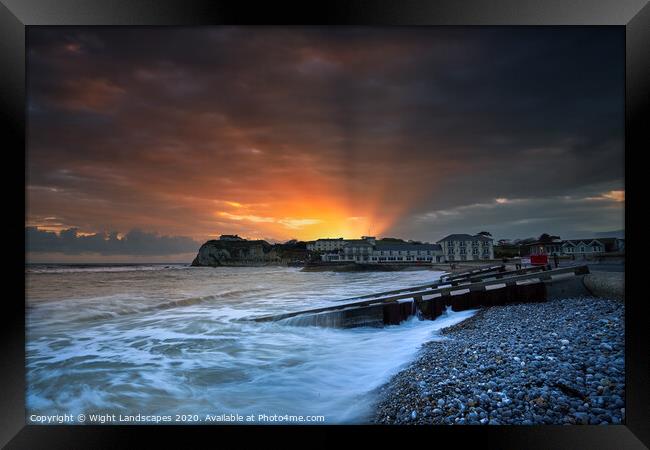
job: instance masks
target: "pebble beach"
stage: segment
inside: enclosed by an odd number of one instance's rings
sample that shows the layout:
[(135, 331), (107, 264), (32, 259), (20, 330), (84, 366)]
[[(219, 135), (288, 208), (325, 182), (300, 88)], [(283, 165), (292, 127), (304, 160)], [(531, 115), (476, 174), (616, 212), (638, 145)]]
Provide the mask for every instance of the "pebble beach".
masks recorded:
[(546, 302), (498, 306), (480, 310), (468, 320), (444, 329), (423, 346), (415, 360), (378, 390), (378, 399), (372, 421), (378, 424), (454, 424), (485, 425), (590, 424), (621, 424), (625, 417), (624, 302), (617, 299), (592, 297), (555, 300)]

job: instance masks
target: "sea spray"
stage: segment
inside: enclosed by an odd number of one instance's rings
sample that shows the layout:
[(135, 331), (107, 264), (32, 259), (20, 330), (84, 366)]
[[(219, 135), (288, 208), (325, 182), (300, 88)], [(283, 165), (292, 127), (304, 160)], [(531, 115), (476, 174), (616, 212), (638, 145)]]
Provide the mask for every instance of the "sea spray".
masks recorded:
[(397, 273), (305, 273), (293, 268), (157, 268), (102, 271), (97, 267), (67, 271), (55, 268), (27, 273), (27, 353), (27, 409), (30, 414), (113, 414), (131, 416), (199, 415), (201, 422), (206, 415), (323, 416), (325, 423), (362, 423), (372, 398), (368, 395), (413, 358), (422, 343), (435, 337), (436, 330), (467, 317), (473, 312), (447, 313), (433, 322), (412, 317), (397, 327), (340, 329), (335, 327), (299, 326), (289, 323), (252, 323), (242, 318), (334, 304), (335, 299), (421, 284), (437, 279), (439, 273), (426, 271)]

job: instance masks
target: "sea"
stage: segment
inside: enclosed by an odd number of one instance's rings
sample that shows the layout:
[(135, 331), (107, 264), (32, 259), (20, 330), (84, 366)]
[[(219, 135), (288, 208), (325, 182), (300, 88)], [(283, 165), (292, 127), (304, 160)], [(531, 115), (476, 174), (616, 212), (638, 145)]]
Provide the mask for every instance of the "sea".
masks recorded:
[(57, 423), (52, 417), (70, 416), (73, 423), (225, 423), (296, 423), (355, 424), (369, 421), (378, 388), (414, 358), (423, 342), (442, 338), (437, 334), (440, 329), (468, 318), (475, 311), (447, 312), (433, 322), (413, 317), (402, 324), (380, 328), (365, 327), (346, 329), (292, 325), (291, 321), (257, 322), (247, 320), (253, 317), (335, 304), (338, 299), (433, 282), (443, 273), (428, 270), (396, 272), (302, 272), (299, 268), (277, 267), (191, 267), (186, 264), (57, 265), (31, 264), (26, 266), (26, 365), (27, 373), (26, 410), (29, 423)]

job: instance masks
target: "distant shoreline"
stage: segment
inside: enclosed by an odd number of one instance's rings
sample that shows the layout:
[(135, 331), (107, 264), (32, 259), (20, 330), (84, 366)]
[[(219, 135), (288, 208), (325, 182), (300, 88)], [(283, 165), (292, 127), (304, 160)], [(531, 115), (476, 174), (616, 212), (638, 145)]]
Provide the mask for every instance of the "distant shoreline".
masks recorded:
[(148, 265), (146, 266), (155, 265), (185, 265), (189, 266), (191, 264), (187, 262), (81, 262), (77, 263), (69, 262), (26, 262), (24, 266), (43, 266), (47, 265), (68, 266), (137, 266)]

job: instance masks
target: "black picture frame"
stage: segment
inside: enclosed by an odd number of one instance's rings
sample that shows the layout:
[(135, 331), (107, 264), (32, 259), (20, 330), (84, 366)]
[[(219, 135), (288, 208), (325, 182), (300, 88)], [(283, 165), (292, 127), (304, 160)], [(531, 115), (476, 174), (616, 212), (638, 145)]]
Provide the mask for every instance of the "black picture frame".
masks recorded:
[[(513, 448), (646, 448), (650, 446), (648, 335), (647, 318), (644, 314), (642, 241), (643, 219), (633, 220), (634, 205), (641, 207), (643, 200), (630, 184), (638, 178), (643, 167), (640, 159), (650, 140), (647, 123), (641, 120), (650, 100), (650, 7), (647, 0), (555, 0), (543, 2), (536, 0), (456, 0), (424, 1), (356, 0), (289, 3), (239, 1), (177, 0), (0, 0), (0, 96), (5, 156), (18, 156), (15, 163), (5, 163), (3, 179), (7, 199), (14, 202), (3, 223), (6, 230), (5, 260), (9, 262), (5, 272), (13, 290), (3, 296), (1, 338), (2, 356), (0, 410), (0, 443), (8, 448), (83, 448), (126, 447), (145, 430), (146, 435), (166, 439), (182, 430), (219, 445), (225, 431), (236, 434), (244, 442), (263, 432), (273, 434), (281, 443), (297, 430), (317, 433), (308, 443), (338, 445), (352, 433), (365, 432), (371, 437), (384, 439), (387, 433), (408, 445), (414, 445), (415, 433), (431, 445), (445, 445), (442, 440), (450, 439), (454, 444), (472, 442), (482, 447)], [(575, 426), (401, 427), (364, 426), (360, 427), (296, 427), (288, 431), (285, 427), (127, 426), (43, 426), (25, 425), (25, 304), (18, 300), (24, 293), (24, 222), (15, 211), (25, 210), (25, 172), (17, 166), (22, 163), (26, 170), (25, 55), (26, 27), (42, 25), (199, 26), (269, 24), (284, 25), (437, 25), (524, 25), (533, 26), (552, 25), (615, 26), (626, 27), (626, 135), (625, 140), (626, 240), (626, 282), (628, 289), (626, 304), (626, 419), (623, 425), (595, 426)]]

